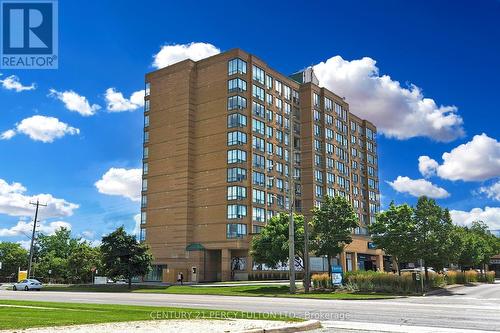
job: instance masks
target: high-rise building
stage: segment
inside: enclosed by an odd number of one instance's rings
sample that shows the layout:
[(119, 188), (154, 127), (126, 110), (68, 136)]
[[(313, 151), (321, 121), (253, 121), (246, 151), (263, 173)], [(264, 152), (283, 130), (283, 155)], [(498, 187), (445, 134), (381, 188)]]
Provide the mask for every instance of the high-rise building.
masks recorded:
[[(336, 260), (346, 271), (358, 269), (384, 269), (384, 256), (380, 250), (376, 250), (367, 235), (366, 227), (379, 209), (378, 175), (376, 129), (373, 124), (350, 113), (348, 103), (341, 97), (320, 86), (311, 68), (289, 76), (276, 72), (260, 59), (239, 49), (234, 49), (199, 61), (185, 60), (147, 74), (146, 81), (141, 239), (150, 244), (155, 260), (155, 267), (146, 279), (153, 280), (174, 281), (180, 271), (188, 281), (204, 281), (270, 277), (265, 267), (253, 265), (249, 250), (251, 235), (258, 233), (272, 216), (289, 210), (292, 197), (294, 210), (310, 218), (312, 207), (320, 205), (325, 196), (341, 195), (350, 200), (360, 219), (360, 227), (353, 231), (353, 241)], [(312, 257), (311, 271), (323, 270), (324, 258)]]

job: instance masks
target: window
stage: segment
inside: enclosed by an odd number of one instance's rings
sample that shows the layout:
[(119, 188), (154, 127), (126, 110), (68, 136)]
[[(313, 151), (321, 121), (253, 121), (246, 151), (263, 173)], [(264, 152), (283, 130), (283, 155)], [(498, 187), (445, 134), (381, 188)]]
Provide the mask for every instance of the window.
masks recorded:
[(147, 116), (144, 116), (144, 127), (149, 127), (149, 123), (150, 125), (149, 121), (150, 117), (149, 119), (149, 115), (145, 115)]
[(371, 139), (369, 140), (374, 140), (375, 136), (374, 132), (371, 129), (367, 128), (366, 127), (366, 132), (365, 130), (367, 138)]
[[(272, 155), (274, 151), (273, 146), (274, 145), (270, 142), (266, 142), (266, 152), (268, 155)], [(271, 162), (273, 161), (271, 160), (270, 160)]]
[(254, 153), (252, 159), (254, 169), (255, 168), (259, 168), (264, 169), (265, 167), (265, 160), (264, 156), (259, 155)]
[(299, 92), (295, 90), (292, 91), (293, 101), (298, 104), (299, 102)]
[(321, 119), (321, 116), (319, 111), (315, 110), (314, 109), (313, 115), (314, 121), (318, 121), (318, 123)]
[(243, 92), (247, 90), (247, 84), (245, 80), (239, 78), (235, 78), (228, 81), (228, 91), (229, 93), (238, 92)]
[(267, 138), (272, 138), (273, 136), (273, 128), (271, 126), (267, 126), (266, 129), (266, 134)]
[(322, 186), (318, 185), (315, 185), (315, 193), (317, 197), (322, 197), (323, 195), (323, 190)]
[(356, 132), (357, 126), (356, 122), (352, 121), (350, 123), (351, 130), (352, 132)]
[(276, 171), (281, 174), (283, 174), (283, 164), (279, 162), (277, 162), (276, 165)]
[(314, 106), (319, 108), (320, 106), (320, 97), (317, 93), (313, 93), (313, 104)]
[(252, 181), (253, 185), (264, 186), (265, 186), (265, 177), (264, 173), (253, 171), (252, 176)]
[(265, 217), (266, 213), (264, 208), (258, 207), (253, 207), (252, 211), (253, 221), (258, 222), (265, 222)]
[(334, 174), (333, 174), (329, 172), (327, 172), (327, 183), (332, 184), (335, 182), (335, 178)]
[(269, 94), (266, 94), (266, 101), (268, 105), (272, 106), (273, 104), (273, 95)]
[(237, 145), (242, 145), (247, 143), (247, 137), (246, 133), (238, 131), (234, 131), (232, 132), (228, 132), (227, 144), (228, 146)]
[(319, 125), (315, 124), (314, 127), (314, 135), (320, 137), (321, 135), (321, 127)]
[(283, 132), (280, 130), (276, 130), (276, 138), (279, 143), (283, 143)]
[(247, 226), (246, 224), (242, 224), (230, 223), (232, 224), (227, 224), (226, 236), (228, 239), (237, 238), (241, 238), (247, 235)]
[(331, 115), (327, 114), (325, 116), (325, 120), (327, 125), (333, 125), (333, 117)]
[(142, 228), (140, 230), (139, 241), (141, 242), (145, 241), (146, 237), (146, 229)]
[(325, 129), (326, 139), (331, 140), (333, 139), (334, 135), (334, 133), (332, 129), (328, 128)]
[(146, 82), (145, 85), (145, 96), (149, 96), (150, 94), (150, 82)]
[(227, 162), (228, 164), (237, 163), (241, 163), (246, 161), (246, 152), (242, 150), (236, 149), (232, 150), (229, 150), (227, 153)]
[(323, 173), (319, 170), (315, 170), (314, 172), (315, 176), (315, 180), (318, 182), (322, 183), (323, 181)]
[(334, 152), (334, 146), (330, 143), (326, 143), (326, 150), (327, 154), (333, 154)]
[(263, 88), (259, 87), (258, 86), (254, 84), (252, 88), (252, 93), (253, 97), (254, 97), (262, 101), (266, 100), (265, 99), (265, 93)]
[(252, 131), (259, 134), (264, 135), (265, 135), (265, 126), (264, 122), (260, 121), (256, 119), (252, 119)]
[(266, 88), (268, 89), (272, 89), (273, 85), (273, 77), (269, 75), (266, 75)]
[(264, 70), (254, 65), (252, 67), (252, 79), (262, 84), (264, 84), (265, 80), (265, 74)]
[(252, 142), (252, 147), (256, 150), (260, 150), (258, 151), (264, 152), (265, 150), (265, 143), (264, 139), (254, 136), (253, 135)]
[(275, 81), (275, 90), (280, 96), (282, 93), (282, 83), (280, 81), (276, 80)]
[(253, 198), (253, 202), (259, 204), (265, 204), (265, 192), (261, 190), (255, 189), (252, 190)]
[(326, 162), (327, 160), (327, 168), (332, 169), (334, 168), (334, 160), (332, 158), (328, 157), (327, 156)]
[(246, 74), (247, 70), (247, 63), (240, 58), (236, 58), (231, 60), (228, 62), (228, 75), (241, 74)]
[(141, 207), (143, 208), (147, 207), (147, 195), (142, 195), (141, 200)]
[(146, 146), (143, 150), (143, 157), (144, 159), (148, 158), (149, 154), (149, 148), (147, 147)]
[(228, 110), (239, 109), (244, 109), (247, 107), (247, 103), (245, 98), (240, 96), (232, 96), (228, 98), (228, 104), (227, 106)]
[(144, 133), (144, 143), (148, 143), (149, 141), (149, 132), (147, 131), (145, 132)]
[(246, 169), (242, 168), (229, 168), (227, 171), (227, 181), (230, 182), (237, 182), (245, 180), (247, 178), (246, 173)]
[(278, 178), (276, 181), (276, 186), (278, 190), (283, 191), (284, 187), (284, 185), (283, 180)]
[(143, 179), (142, 182), (142, 191), (147, 191), (148, 187), (148, 181), (147, 179)]
[(273, 170), (274, 166), (274, 161), (270, 159), (267, 159), (266, 162), (266, 170), (267, 168), (268, 172), (271, 172)]
[(232, 114), (228, 115), (228, 128), (240, 127), (246, 127), (247, 123), (247, 117), (244, 115), (237, 113)]
[(238, 186), (228, 186), (227, 189), (227, 200), (240, 200), (246, 198), (246, 187)]
[(143, 164), (143, 175), (147, 175), (148, 173), (148, 168), (149, 170), (148, 164), (149, 163), (145, 162)]
[(315, 165), (317, 166), (321, 166), (322, 164), (322, 156), (317, 154), (315, 154)]
[(227, 218), (230, 219), (239, 219), (245, 217), (247, 214), (247, 209), (246, 205), (242, 205), (232, 204), (227, 206)]
[(332, 100), (326, 97), (324, 99), (325, 106), (325, 110), (328, 111), (332, 111), (333, 109), (333, 104)]
[(316, 151), (321, 151), (322, 145), (321, 141), (320, 141), (316, 139), (314, 141), (314, 146)]
[(150, 110), (150, 101), (148, 98), (146, 101), (145, 99), (144, 112), (149, 112)]
[(277, 109), (282, 110), (283, 102), (281, 99), (277, 98), (275, 99), (276, 101), (276, 105)]
[(141, 224), (145, 224), (147, 221), (147, 214), (144, 210), (142, 213), (141, 211)]
[(276, 146), (276, 155), (280, 158), (282, 159), (283, 157), (283, 148), (280, 146)]
[(265, 109), (264, 105), (261, 104), (254, 101), (252, 103), (252, 110), (253, 114), (259, 117), (264, 118), (265, 118)]
[(285, 99), (290, 100), (291, 100), (292, 97), (291, 88), (285, 85), (283, 86), (284, 88), (284, 95)]

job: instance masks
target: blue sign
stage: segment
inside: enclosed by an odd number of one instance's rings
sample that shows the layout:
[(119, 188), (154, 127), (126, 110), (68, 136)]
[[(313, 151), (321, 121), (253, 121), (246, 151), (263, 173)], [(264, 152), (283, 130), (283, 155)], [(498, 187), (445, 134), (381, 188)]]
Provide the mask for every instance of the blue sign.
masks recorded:
[(377, 248), (375, 244), (376, 243), (370, 242), (369, 241), (367, 245), (368, 249), (375, 249)]
[(341, 285), (343, 280), (342, 273), (343, 273), (342, 266), (338, 265), (333, 265), (331, 269), (332, 271), (332, 283), (334, 286)]
[(0, 5), (1, 31), (0, 53), (1, 57), (0, 68), (5, 69), (54, 69), (58, 67), (58, 13), (57, 8), (58, 2), (55, 0), (3, 0)]

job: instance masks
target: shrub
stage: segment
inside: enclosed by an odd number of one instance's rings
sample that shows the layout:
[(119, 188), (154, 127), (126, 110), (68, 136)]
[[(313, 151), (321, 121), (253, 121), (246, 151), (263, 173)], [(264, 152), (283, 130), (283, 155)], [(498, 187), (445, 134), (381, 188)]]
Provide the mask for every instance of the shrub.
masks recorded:
[(430, 286), (433, 288), (440, 288), (446, 286), (447, 283), (446, 278), (444, 274), (436, 273), (429, 273), (429, 278)]
[(326, 272), (321, 274), (313, 274), (311, 277), (314, 289), (326, 289), (331, 288), (331, 281), (329, 276)]
[(349, 285), (349, 288), (367, 292), (379, 292), (398, 293), (407, 294), (415, 291), (415, 285), (411, 275), (407, 273), (400, 276), (396, 274), (392, 273), (369, 271), (356, 271), (346, 273), (345, 277), (346, 285)]

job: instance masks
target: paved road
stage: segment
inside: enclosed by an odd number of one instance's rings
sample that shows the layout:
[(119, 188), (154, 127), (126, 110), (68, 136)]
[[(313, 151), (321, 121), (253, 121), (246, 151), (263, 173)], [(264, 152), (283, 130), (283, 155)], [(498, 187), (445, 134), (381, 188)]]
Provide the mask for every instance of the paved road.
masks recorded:
[[(380, 331), (401, 331), (401, 327), (406, 327), (403, 331), (438, 332), (440, 328), (462, 329), (464, 333), (475, 330), (500, 331), (500, 286), (498, 282), (493, 285), (481, 285), (473, 287), (459, 287), (444, 295), (423, 297), (411, 297), (398, 299), (358, 301), (295, 299), (289, 298), (236, 297), (223, 296), (128, 293), (113, 293), (55, 292), (51, 291), (41, 292), (32, 292), (0, 290), (0, 299), (10, 299), (89, 303), (128, 304), (156, 306), (170, 306), (265, 312), (283, 313), (323, 321), (326, 328), (321, 332), (338, 331), (334, 328)], [(372, 323), (367, 326), (361, 323)]]

